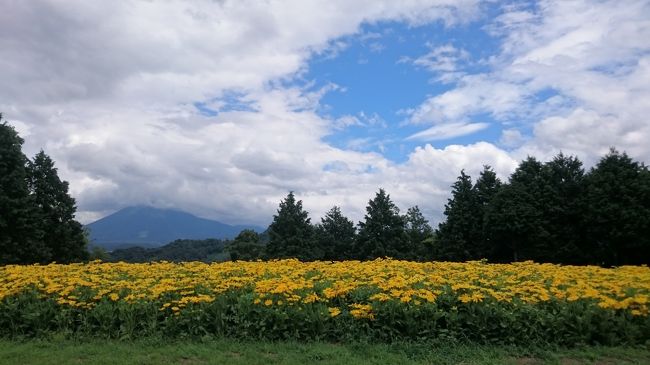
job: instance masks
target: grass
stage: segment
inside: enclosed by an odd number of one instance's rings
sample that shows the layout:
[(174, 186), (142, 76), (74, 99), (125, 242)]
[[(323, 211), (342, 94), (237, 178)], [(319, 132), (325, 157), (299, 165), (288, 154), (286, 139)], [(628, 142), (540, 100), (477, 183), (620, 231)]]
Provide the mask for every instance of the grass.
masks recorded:
[(61, 339), (27, 341), (0, 340), (0, 364), (221, 364), (350, 364), (506, 364), (522, 365), (555, 364), (567, 365), (590, 364), (608, 365), (619, 364), (650, 364), (650, 347), (590, 347), (571, 349), (525, 349), (513, 347), (454, 345), (445, 346), (416, 343), (386, 344), (371, 344), (357, 343), (351, 344), (272, 342), (246, 342), (225, 339), (196, 342), (162, 342), (158, 340), (140, 340), (131, 342), (110, 340), (99, 340), (77, 341)]

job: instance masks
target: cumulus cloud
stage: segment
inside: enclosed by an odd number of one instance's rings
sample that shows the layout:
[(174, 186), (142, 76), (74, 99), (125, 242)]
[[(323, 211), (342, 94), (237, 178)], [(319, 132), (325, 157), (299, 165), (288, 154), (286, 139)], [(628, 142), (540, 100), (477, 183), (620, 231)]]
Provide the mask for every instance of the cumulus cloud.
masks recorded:
[[(623, 5), (616, 1), (564, 1), (544, 0), (539, 2), (503, 6), (501, 15), (485, 27), (492, 35), (502, 40), (500, 52), (483, 61), (489, 67), (488, 71), (463, 75), (451, 90), (430, 97), (419, 106), (411, 110), (409, 121), (414, 124), (434, 124), (433, 131), (439, 125), (459, 121), (472, 121), (478, 114), (487, 115), (504, 126), (504, 131), (500, 143), (506, 147), (519, 147), (511, 154), (519, 158), (528, 154), (549, 158), (560, 150), (577, 154), (586, 161), (593, 162), (611, 146), (615, 145), (642, 160), (650, 160), (650, 146), (644, 141), (650, 137), (647, 120), (650, 106), (645, 100), (650, 96), (649, 70), (650, 58), (650, 29), (648, 21), (650, 5), (647, 1), (630, 1)], [(532, 131), (532, 135), (522, 135), (518, 130), (519, 126)]]
[(280, 3), (237, 1), (100, 2), (43, 0), (31, 2), (9, 1), (0, 13), (0, 109), (28, 138), (25, 149), (30, 154), (43, 147), (57, 162), (61, 175), (71, 182), (71, 191), (78, 201), (81, 220), (88, 221), (127, 205), (144, 204), (182, 209), (231, 223), (268, 223), (278, 203), (290, 189), (301, 194), (316, 217), (335, 203), (350, 206), (358, 203), (357, 214), (394, 166), (377, 153), (338, 149), (322, 141), (333, 130), (358, 123), (378, 125), (384, 122), (371, 113), (333, 121), (316, 114), (321, 96), (336, 85), (317, 91), (285, 85), (303, 74), (311, 57), (342, 49), (341, 37), (359, 32), (361, 24), (392, 20), (417, 25), (438, 21), (450, 26), (475, 18), (479, 9), (475, 0), (445, 0), (393, 2), (359, 1), (333, 1)]
[(588, 159), (614, 144), (641, 159), (650, 160), (649, 127), (643, 118), (649, 114), (650, 78), (648, 3), (641, 1), (620, 2), (544, 1), (528, 9), (510, 5), (485, 29), (502, 42), (499, 53), (483, 61), (489, 71), (477, 73), (460, 72), (456, 62), (468, 56), (461, 51), (436, 44), (413, 65), (452, 75), (449, 91), (433, 96), (409, 111), (409, 123), (427, 128), (411, 136), (411, 140), (439, 140), (473, 132), (486, 127), (486, 120), (476, 121), (477, 114), (487, 114), (507, 129), (533, 130), (528, 137), (505, 131), (503, 141), (512, 141), (509, 152), (486, 142), (437, 148), (427, 145), (415, 148), (404, 163), (395, 164), (378, 153), (365, 151), (361, 145), (377, 141), (359, 139), (358, 148), (335, 148), (324, 139), (338, 129), (368, 126), (380, 128), (386, 123), (371, 110), (333, 120), (318, 114), (321, 98), (337, 84), (316, 90), (309, 86), (287, 86), (304, 75), (314, 55), (333, 55), (345, 47), (342, 38), (359, 33), (362, 24), (396, 20), (414, 26), (439, 21), (449, 28), (481, 17), (481, 5), (475, 0), (267, 2), (227, 1), (161, 2), (9, 1), (0, 14), (0, 109), (26, 138), (25, 150), (31, 155), (43, 148), (53, 157), (77, 200), (81, 218), (86, 222), (128, 205), (143, 204), (177, 208), (230, 223), (268, 224), (280, 200), (293, 189), (315, 219), (336, 203), (355, 220), (362, 219), (366, 203), (380, 186), (386, 188), (402, 209), (418, 203), (433, 221), (439, 220), (452, 183), (462, 167), (475, 177), (483, 164), (491, 164), (504, 179), (512, 171), (518, 159), (530, 152), (543, 157), (562, 149)]

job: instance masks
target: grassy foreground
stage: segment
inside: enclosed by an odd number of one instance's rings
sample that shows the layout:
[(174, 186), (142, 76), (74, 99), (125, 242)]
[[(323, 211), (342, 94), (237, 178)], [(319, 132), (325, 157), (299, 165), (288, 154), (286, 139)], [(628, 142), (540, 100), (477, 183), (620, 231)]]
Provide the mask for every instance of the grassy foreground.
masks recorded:
[(279, 342), (242, 342), (231, 340), (214, 340), (199, 342), (176, 342), (168, 343), (150, 340), (146, 341), (124, 342), (107, 340), (77, 341), (55, 339), (22, 341), (0, 340), (0, 364), (226, 364), (374, 364), (514, 364), (518, 365), (557, 364), (567, 365), (588, 364), (650, 364), (650, 347), (590, 347), (571, 349), (526, 349), (511, 347), (452, 345), (448, 346), (437, 345), (433, 346), (419, 343), (385, 344), (365, 344), (361, 343), (343, 344)]

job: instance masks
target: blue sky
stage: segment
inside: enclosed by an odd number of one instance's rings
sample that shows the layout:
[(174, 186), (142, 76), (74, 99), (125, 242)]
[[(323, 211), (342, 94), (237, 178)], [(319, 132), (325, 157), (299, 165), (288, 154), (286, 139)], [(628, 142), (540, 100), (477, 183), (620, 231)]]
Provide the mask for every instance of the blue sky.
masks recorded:
[(79, 205), (79, 219), (86, 223), (129, 205), (148, 205), (182, 210), (228, 223), (267, 224), (281, 200), (292, 189), (316, 221), (335, 204), (354, 220), (362, 219), (367, 201), (383, 186), (402, 210), (417, 204), (434, 224), (441, 220), (450, 187), (462, 168), (474, 177), (486, 163), (504, 180), (528, 154), (545, 161), (561, 151), (581, 158), (588, 169), (613, 145), (641, 161), (650, 161), (650, 103), (649, 1), (546, 0), (501, 2), (475, 0), (371, 1), (300, 0), (283, 2), (180, 0), (149, 2), (130, 0), (108, 2), (38, 0), (15, 3), (0, 14), (0, 112), (21, 132), (28, 156), (43, 148), (53, 159)]
[[(341, 148), (350, 147), (379, 152), (394, 162), (405, 162), (408, 153), (422, 142), (405, 139), (424, 128), (408, 124), (407, 111), (423, 102), (427, 95), (440, 94), (453, 88), (453, 83), (443, 83), (435, 80), (436, 75), (424, 67), (412, 65), (407, 59), (417, 59), (438, 46), (449, 45), (467, 50), (469, 56), (458, 66), (469, 73), (485, 67), (478, 64), (481, 59), (486, 59), (498, 51), (498, 42), (481, 28), (486, 24), (481, 20), (459, 27), (449, 28), (440, 23), (415, 26), (397, 22), (381, 22), (377, 24), (362, 26), (359, 34), (341, 39), (343, 49), (334, 54), (316, 55), (309, 62), (309, 72), (302, 77), (317, 88), (333, 83), (341, 88), (328, 93), (323, 97), (321, 114), (335, 119), (350, 116), (375, 119), (377, 123), (369, 128), (360, 126), (338, 131), (327, 137), (327, 141)], [(430, 142), (435, 146), (444, 146), (448, 144), (466, 144), (481, 140), (494, 141), (499, 138), (499, 128), (493, 125), (483, 130), (469, 135)], [(490, 115), (476, 115), (476, 120), (491, 123)], [(359, 146), (354, 146), (354, 141), (368, 140)]]

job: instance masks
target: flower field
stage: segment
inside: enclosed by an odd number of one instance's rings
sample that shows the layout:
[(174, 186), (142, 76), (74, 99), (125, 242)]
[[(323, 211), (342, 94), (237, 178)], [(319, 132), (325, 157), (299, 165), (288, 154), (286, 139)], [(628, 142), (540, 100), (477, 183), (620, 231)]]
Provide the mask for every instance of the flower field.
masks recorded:
[(379, 341), (436, 339), (492, 343), (623, 344), (644, 343), (650, 340), (650, 269), (645, 266), (627, 266), (610, 269), (588, 266), (561, 266), (528, 262), (511, 264), (461, 263), (420, 263), (387, 260), (302, 263), (296, 260), (261, 262), (127, 264), (94, 262), (86, 264), (0, 267), (0, 336), (40, 336), (62, 332), (71, 336), (96, 336), (116, 338), (130, 338), (150, 336), (189, 337), (220, 336), (250, 338), (346, 341), (365, 338)]

